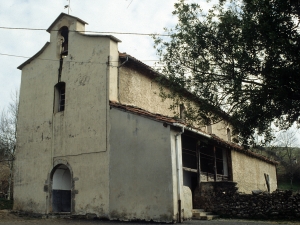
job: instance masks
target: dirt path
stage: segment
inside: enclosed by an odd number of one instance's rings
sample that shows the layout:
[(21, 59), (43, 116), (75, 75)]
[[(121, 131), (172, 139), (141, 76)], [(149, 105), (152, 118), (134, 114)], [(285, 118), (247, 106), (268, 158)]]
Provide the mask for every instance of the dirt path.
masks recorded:
[(0, 210), (0, 222), (4, 220), (9, 220), (18, 219), (19, 217), (12, 214), (10, 214), (8, 210)]
[[(50, 225), (54, 224), (63, 225), (97, 225), (136, 225), (140, 224), (144, 225), (147, 224), (158, 225), (159, 223), (135, 222), (126, 222), (112, 221), (90, 220), (66, 219), (47, 219), (37, 218), (39, 219), (28, 217), (19, 217), (15, 215), (10, 213), (6, 210), (0, 210), (0, 225)], [(206, 221), (200, 221), (195, 220), (191, 221), (186, 221), (181, 225), (196, 225), (200, 224), (215, 225), (272, 225), (276, 224), (285, 225), (300, 225), (300, 221), (298, 222), (287, 222), (279, 221), (281, 222), (271, 221), (254, 221), (244, 220), (218, 219), (220, 220)]]

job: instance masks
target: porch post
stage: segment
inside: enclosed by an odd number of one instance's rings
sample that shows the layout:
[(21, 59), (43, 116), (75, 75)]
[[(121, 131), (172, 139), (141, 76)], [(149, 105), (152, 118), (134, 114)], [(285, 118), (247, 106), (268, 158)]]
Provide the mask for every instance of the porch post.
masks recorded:
[(201, 156), (200, 151), (201, 147), (200, 146), (200, 141), (197, 142), (197, 147), (196, 151), (197, 155), (197, 164), (198, 180), (198, 186), (201, 182), (201, 163), (200, 158), (201, 160), (200, 156), (201, 158), (200, 154)]
[(229, 181), (233, 181), (232, 165), (231, 151), (229, 148), (227, 151), (227, 156), (228, 172), (228, 179)]
[(214, 144), (213, 148), (214, 154), (214, 180), (216, 183), (217, 177), (217, 172), (216, 157), (216, 147)]

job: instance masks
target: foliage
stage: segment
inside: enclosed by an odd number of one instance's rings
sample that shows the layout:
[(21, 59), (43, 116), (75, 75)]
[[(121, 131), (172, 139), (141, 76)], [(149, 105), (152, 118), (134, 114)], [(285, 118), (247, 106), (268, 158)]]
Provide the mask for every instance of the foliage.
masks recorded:
[(191, 119), (203, 122), (211, 120), (216, 121), (220, 119), (219, 115), (208, 116), (208, 105), (224, 111), (231, 116), (231, 122), (235, 128), (235, 133), (240, 134), (240, 140), (246, 145), (251, 144), (254, 132), (265, 135), (266, 140), (270, 140), (270, 124), (275, 121), (276, 125), (282, 129), (289, 127), (299, 119), (300, 107), (300, 78), (299, 74), (300, 68), (300, 35), (297, 29), (299, 20), (298, 13), (299, 8), (296, 1), (276, 0), (245, 0), (228, 2), (221, 0), (207, 13), (203, 13), (200, 5), (193, 3), (189, 4), (181, 0), (175, 4), (174, 15), (178, 17), (178, 24), (172, 29), (166, 29), (170, 35), (169, 39), (154, 37), (157, 51), (163, 66), (160, 72), (164, 74), (169, 80), (169, 87), (173, 90), (171, 94), (162, 93), (163, 97), (174, 99), (174, 105), (179, 104), (183, 94), (181, 90), (186, 89), (207, 104), (200, 104), (200, 110), (192, 110)]
[(296, 146), (298, 146), (297, 139), (298, 130), (293, 127), (290, 129), (278, 132), (275, 136), (277, 137), (266, 147), (255, 146), (257, 147), (256, 151), (259, 151), (260, 154), (263, 154), (274, 159), (280, 163), (277, 168), (278, 182), (285, 184), (289, 181), (289, 187), (294, 189), (295, 183), (300, 174), (300, 148)]
[(10, 172), (8, 182), (8, 191), (7, 195), (9, 201), (12, 197), (13, 175), (15, 152), (16, 148), (17, 128), (18, 109), (19, 103), (19, 99), (18, 92), (16, 92), (12, 97), (12, 101), (9, 105), (7, 109), (2, 111), (0, 118), (0, 151), (2, 154), (0, 161), (5, 162), (6, 162)]
[(12, 209), (13, 207), (13, 200), (8, 200), (1, 198), (0, 199), (0, 210), (7, 209)]
[(10, 174), (10, 172), (8, 164), (5, 160), (4, 162), (0, 162), (0, 198), (3, 197), (5, 197), (8, 191), (8, 182)]
[[(281, 190), (291, 190), (291, 186), (290, 181), (285, 182), (281, 180), (278, 180), (278, 189)], [(292, 190), (295, 192), (299, 192), (300, 190), (300, 184), (299, 182), (295, 182), (294, 184), (293, 182)]]

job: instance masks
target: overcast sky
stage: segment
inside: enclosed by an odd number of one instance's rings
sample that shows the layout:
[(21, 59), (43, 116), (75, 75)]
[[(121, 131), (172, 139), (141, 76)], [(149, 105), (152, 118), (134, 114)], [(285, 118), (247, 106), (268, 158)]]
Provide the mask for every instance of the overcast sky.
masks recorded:
[[(120, 32), (149, 33), (164, 33), (163, 27), (173, 27), (176, 23), (176, 19), (172, 14), (176, 0), (83, 0), (71, 0), (71, 7), (70, 14), (77, 17), (87, 22), (86, 31), (94, 31), (107, 32), (105, 31)], [(30, 57), (40, 50), (47, 41), (49, 41), (50, 34), (44, 30), (40, 31), (22, 30), (12, 30), (0, 28), (1, 41), (0, 44), (0, 110), (7, 106), (11, 99), (11, 93), (19, 89), (21, 77), (21, 71), (16, 68), (28, 59), (26, 58), (7, 56), (2, 54)], [(47, 29), (55, 19), (59, 16), (61, 12), (68, 13), (64, 6), (70, 3), (66, 0), (0, 0), (0, 27), (27, 28), (38, 28)], [(152, 38), (148, 36), (112, 34), (122, 41), (119, 45), (119, 51), (127, 53), (141, 60), (153, 60), (157, 59)], [(210, 7), (204, 0), (194, 0), (201, 4), (206, 9)], [(154, 61), (143, 61), (151, 65)]]

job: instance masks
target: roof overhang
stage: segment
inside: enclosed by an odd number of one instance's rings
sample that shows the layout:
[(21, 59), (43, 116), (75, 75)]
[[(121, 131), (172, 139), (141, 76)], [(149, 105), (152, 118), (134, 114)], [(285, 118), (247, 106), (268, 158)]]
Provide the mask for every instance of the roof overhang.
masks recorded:
[(108, 38), (116, 42), (122, 42), (122, 41), (115, 37), (111, 35), (103, 35), (93, 34), (89, 34), (78, 32), (77, 32), (78, 34), (89, 37), (103, 37)]
[(51, 30), (60, 19), (65, 16), (75, 19), (83, 24), (88, 24), (88, 23), (84, 21), (77, 17), (73, 16), (70, 15), (65, 13), (61, 13), (50, 26), (46, 31), (50, 33), (51, 31)]

